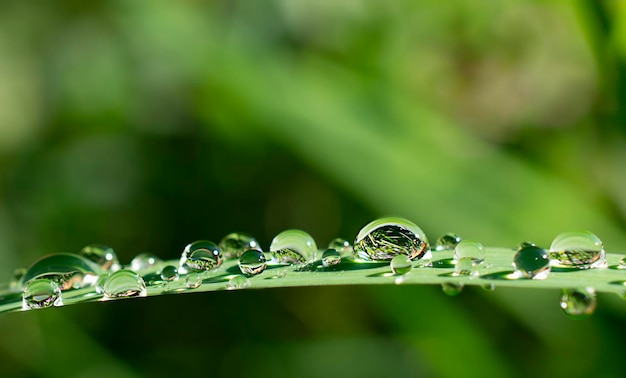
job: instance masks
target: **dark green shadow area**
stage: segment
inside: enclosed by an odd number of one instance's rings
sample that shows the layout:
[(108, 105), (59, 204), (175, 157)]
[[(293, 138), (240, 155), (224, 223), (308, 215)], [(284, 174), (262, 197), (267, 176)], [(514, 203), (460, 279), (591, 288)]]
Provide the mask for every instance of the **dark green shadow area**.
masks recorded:
[(446, 258), (448, 259), (443, 259), (435, 261), (433, 261), (432, 266), (434, 268), (440, 268), (447, 269), (454, 268), (455, 265), (452, 258)]
[(609, 282), (609, 284), (614, 285), (622, 286), (626, 286), (626, 281), (622, 280), (617, 280), (619, 281), (613, 281)]
[(393, 275), (394, 276), (400, 277), (402, 275), (396, 275), (390, 270), (388, 271), (380, 272), (367, 275), (367, 277), (389, 277)]
[(514, 271), (503, 271), (499, 272), (496, 272), (484, 275), (481, 275), (480, 278), (488, 280), (515, 280), (511, 278), (510, 279), (510, 275), (514, 273)]
[(614, 264), (616, 265), (612, 265), (608, 266), (608, 269), (619, 270), (624, 270), (626, 273), (626, 269), (622, 267), (621, 268), (619, 264)]
[(565, 273), (572, 272), (580, 271), (581, 269), (574, 268), (560, 267), (552, 267), (551, 270), (551, 272)]

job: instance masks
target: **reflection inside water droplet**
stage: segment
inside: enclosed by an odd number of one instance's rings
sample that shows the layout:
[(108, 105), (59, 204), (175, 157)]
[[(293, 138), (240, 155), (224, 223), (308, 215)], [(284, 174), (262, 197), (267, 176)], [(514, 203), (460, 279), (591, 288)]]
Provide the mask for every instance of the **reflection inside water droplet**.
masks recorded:
[(43, 278), (45, 279), (34, 279), (26, 283), (23, 290), (23, 310), (32, 309), (36, 309), (54, 306), (63, 306), (61, 288), (52, 280)]
[(107, 279), (104, 285), (104, 296), (107, 298), (130, 297), (137, 296), (146, 296), (146, 285), (142, 277), (133, 271), (122, 269), (124, 270), (119, 270), (111, 274)]
[(606, 267), (605, 251), (601, 240), (591, 232), (583, 230), (564, 232), (558, 235), (551, 244), (549, 255), (553, 266), (558, 267), (584, 269)]
[(441, 284), (442, 288), (442, 289), (445, 294), (449, 296), (455, 296), (459, 294), (462, 290), (464, 285), (461, 283), (446, 282)]
[(348, 256), (352, 254), (353, 250), (353, 249), (349, 241), (341, 238), (335, 238), (329, 242), (328, 249), (333, 249), (337, 251), (341, 256)]
[(485, 259), (485, 253), (483, 245), (479, 242), (474, 240), (464, 240), (459, 243), (455, 248), (453, 262), (457, 263), (456, 262), (465, 257), (472, 258), (476, 264), (482, 264)]
[(45, 256), (36, 261), (30, 266), (22, 277), (22, 285), (31, 280), (40, 278), (44, 278), (52, 280), (56, 282), (62, 290), (66, 290), (90, 285), (94, 283), (98, 274), (102, 272), (99, 266), (79, 255), (68, 253), (60, 253), (46, 256)]
[(240, 275), (236, 275), (230, 279), (226, 287), (229, 290), (233, 290), (247, 288), (250, 286), (250, 281), (244, 276)]
[(412, 268), (411, 260), (405, 255), (398, 255), (394, 256), (390, 263), (390, 267), (393, 273), (397, 275), (402, 275), (406, 274), (410, 272)]
[(79, 255), (93, 262), (99, 266), (103, 271), (112, 271), (119, 270), (121, 266), (120, 266), (118, 258), (115, 252), (111, 247), (103, 245), (96, 244), (92, 244), (84, 247), (79, 253)]
[(596, 308), (597, 304), (597, 300), (594, 288), (585, 288), (583, 289), (564, 289), (560, 301), (560, 305), (564, 313), (569, 317), (577, 320), (586, 318), (592, 315)]
[(163, 282), (170, 282), (178, 279), (179, 277), (178, 269), (175, 266), (169, 265), (163, 268), (160, 275)]
[(180, 263), (180, 268), (186, 272), (191, 271), (201, 272), (202, 271), (209, 271), (218, 268), (222, 263), (222, 256), (218, 246), (214, 243), (206, 240), (201, 240), (188, 244), (185, 248), (181, 256)]
[(515, 255), (513, 261), (513, 266), (515, 270), (515, 273), (521, 277), (535, 279), (539, 280), (547, 278), (551, 268), (549, 254), (544, 249), (534, 246), (526, 246), (519, 249)]
[(317, 259), (317, 246), (314, 239), (309, 234), (304, 231), (295, 229), (280, 232), (272, 241), (270, 247), (270, 253), (272, 257), (272, 263), (277, 264), (283, 264), (290, 265), (306, 263)]
[(131, 270), (140, 273), (154, 272), (158, 271), (161, 263), (161, 259), (156, 256), (152, 254), (146, 253), (141, 253), (134, 257), (131, 262)]
[(322, 263), (323, 267), (327, 268), (332, 267), (338, 265), (341, 261), (341, 256), (340, 254), (337, 250), (330, 248), (323, 252), (322, 257)]
[(479, 274), (476, 264), (476, 260), (472, 257), (462, 257), (456, 262), (453, 275), (456, 276), (462, 276), (477, 277)]
[(452, 233), (446, 233), (437, 239), (436, 244), (435, 250), (438, 251), (448, 250), (452, 250), (463, 240), (458, 234)]
[(421, 259), (429, 249), (429, 244), (425, 234), (419, 227), (412, 222), (402, 218), (382, 218), (369, 223), (361, 229), (355, 240), (353, 249), (355, 257), (364, 261), (390, 261), (394, 256), (401, 255), (406, 255), (411, 260)]
[(252, 250), (262, 251), (262, 250), (257, 240), (252, 236), (248, 234), (239, 232), (240, 233), (231, 233), (225, 236), (219, 243), (219, 248), (226, 259), (230, 259), (239, 258), (245, 251)]
[(202, 283), (202, 279), (200, 274), (199, 273), (191, 272), (185, 276), (185, 283), (186, 287), (190, 289), (194, 289), (200, 287)]
[(262, 251), (254, 250), (249, 250), (242, 254), (238, 262), (239, 270), (240, 268), (241, 273), (247, 276), (252, 276), (257, 275), (263, 272), (266, 268), (266, 257)]

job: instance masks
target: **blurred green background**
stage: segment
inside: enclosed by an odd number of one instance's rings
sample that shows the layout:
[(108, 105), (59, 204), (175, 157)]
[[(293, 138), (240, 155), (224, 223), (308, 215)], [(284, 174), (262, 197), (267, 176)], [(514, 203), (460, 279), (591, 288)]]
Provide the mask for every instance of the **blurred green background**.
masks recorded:
[[(0, 2), (0, 280), (9, 281), (15, 270), (50, 252), (77, 251), (86, 244), (101, 243), (113, 246), (124, 264), (143, 251), (166, 258), (177, 258), (186, 243), (198, 239), (218, 240), (232, 230), (255, 235), (266, 249), (275, 234), (290, 227), (308, 230), (322, 247), (337, 235), (351, 240), (363, 225), (381, 215), (400, 215), (420, 224), (432, 241), (449, 230), (491, 246), (513, 246), (526, 239), (547, 247), (558, 232), (582, 227), (599, 235), (610, 253), (626, 252), (626, 3), (615, 1), (418, 1), (368, 2), (360, 0), (190, 1), (94, 1)], [(597, 313), (586, 321), (570, 321), (558, 309), (558, 292), (497, 289), (493, 292), (467, 289), (458, 297), (448, 298), (436, 287), (324, 287), (178, 295), (139, 300), (89, 304), (0, 316), (0, 375), (5, 377), (189, 376), (196, 373), (243, 377), (520, 376), (621, 377), (626, 303), (616, 296), (601, 296)]]

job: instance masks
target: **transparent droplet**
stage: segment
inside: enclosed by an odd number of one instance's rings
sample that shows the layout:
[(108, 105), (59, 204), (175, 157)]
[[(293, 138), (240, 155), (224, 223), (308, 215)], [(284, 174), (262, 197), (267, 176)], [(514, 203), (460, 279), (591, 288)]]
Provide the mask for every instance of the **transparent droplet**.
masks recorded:
[(237, 275), (237, 276), (232, 277), (229, 281), (226, 287), (229, 290), (241, 289), (246, 288), (250, 286), (250, 281), (246, 277), (241, 275)]
[(44, 279), (34, 279), (27, 282), (23, 290), (23, 309), (35, 309), (56, 306), (63, 306), (62, 299), (61, 289), (55, 281), (43, 278)]
[(462, 290), (464, 286), (462, 283), (444, 282), (446, 283), (442, 283), (442, 289), (445, 294), (449, 296), (455, 296), (459, 294)]
[(175, 266), (169, 265), (163, 268), (160, 275), (162, 280), (165, 282), (170, 282), (178, 279), (179, 277), (178, 269)]
[(553, 266), (558, 267), (584, 269), (603, 267), (606, 266), (605, 252), (602, 241), (595, 235), (589, 231), (579, 230), (578, 231), (564, 232), (558, 235), (553, 241), (551, 245), (549, 255)]
[(390, 263), (390, 267), (393, 273), (397, 275), (402, 275), (406, 274), (410, 272), (412, 268), (411, 261), (406, 255), (398, 255), (393, 257)]
[(96, 281), (95, 286), (95, 290), (97, 294), (103, 294), (104, 292), (104, 285), (109, 276), (109, 273), (104, 273), (100, 275), (99, 275)]
[(528, 247), (532, 247), (536, 246), (536, 244), (529, 241), (524, 241), (520, 243), (519, 243), (517, 247), (515, 249), (519, 251), (520, 249)]
[(146, 284), (140, 275), (131, 270), (119, 270), (111, 274), (107, 279), (104, 285), (104, 297), (111, 298), (141, 296), (146, 296)]
[(245, 252), (249, 250), (255, 250), (262, 251), (262, 250), (257, 240), (252, 236), (245, 233), (230, 233), (221, 240), (218, 246), (225, 258), (230, 259), (239, 258)]
[(458, 276), (466, 276), (475, 277), (479, 275), (476, 260), (472, 257), (461, 257), (455, 264), (454, 271), (453, 275)]
[(247, 276), (252, 276), (257, 275), (263, 272), (266, 268), (266, 257), (262, 251), (250, 249), (243, 253), (239, 259), (238, 263), (241, 273)]
[(415, 224), (405, 219), (399, 218), (383, 218), (371, 222), (361, 229), (354, 242), (354, 256), (365, 261), (388, 261), (397, 255), (406, 255), (411, 260), (421, 259), (429, 250), (429, 245), (428, 240), (422, 230)]
[(313, 238), (307, 233), (301, 230), (291, 229), (279, 233), (272, 241), (270, 247), (270, 251), (273, 263), (293, 265), (309, 262), (317, 259), (317, 247)]
[(596, 308), (597, 304), (597, 300), (594, 288), (587, 288), (583, 289), (564, 289), (560, 301), (560, 305), (565, 314), (572, 319), (583, 319), (592, 315)]
[(83, 257), (76, 254), (65, 253), (56, 254), (45, 256), (36, 261), (30, 266), (22, 277), (22, 286), (27, 282), (34, 279), (43, 278), (49, 279), (55, 281), (62, 290), (87, 286), (95, 283), (96, 278), (102, 271), (99, 266)]
[(437, 238), (435, 250), (438, 251), (448, 250), (452, 250), (463, 240), (458, 234), (452, 233), (447, 233), (443, 235), (438, 239)]
[(329, 242), (328, 249), (333, 249), (337, 251), (341, 256), (345, 256), (353, 254), (352, 253), (353, 249), (349, 241), (342, 238), (335, 238)]
[(161, 259), (154, 255), (149, 253), (141, 253), (134, 257), (131, 262), (131, 270), (139, 273), (154, 272), (158, 271), (161, 263)]
[(188, 274), (187, 274), (185, 278), (185, 283), (187, 288), (192, 289), (198, 288), (202, 283), (202, 278), (200, 274), (198, 273), (192, 272)]
[(188, 244), (185, 248), (181, 256), (180, 263), (180, 267), (186, 270), (193, 271), (209, 271), (218, 268), (222, 263), (222, 257), (218, 246), (212, 242), (204, 240), (201, 240)]
[(495, 289), (495, 284), (493, 283), (488, 283), (481, 286), (484, 290), (489, 291), (494, 291)]
[(99, 266), (103, 271), (112, 271), (119, 270), (120, 266), (118, 258), (115, 252), (111, 247), (103, 245), (96, 244), (92, 244), (84, 247), (79, 253), (79, 255), (93, 262)]
[(618, 269), (626, 269), (626, 257), (622, 257), (619, 261), (618, 265)]
[(522, 277), (541, 280), (546, 278), (550, 272), (551, 268), (549, 254), (544, 249), (534, 246), (526, 246), (518, 250), (513, 259), (513, 264), (516, 274)]
[(336, 249), (330, 248), (326, 250), (325, 250), (322, 255), (322, 263), (323, 267), (327, 268), (332, 267), (338, 265), (341, 261), (341, 254)]
[(459, 243), (455, 248), (454, 256), (453, 261), (455, 263), (464, 257), (470, 257), (474, 260), (476, 264), (480, 264), (484, 262), (485, 258), (485, 253), (483, 245), (480, 242), (472, 240), (464, 240)]

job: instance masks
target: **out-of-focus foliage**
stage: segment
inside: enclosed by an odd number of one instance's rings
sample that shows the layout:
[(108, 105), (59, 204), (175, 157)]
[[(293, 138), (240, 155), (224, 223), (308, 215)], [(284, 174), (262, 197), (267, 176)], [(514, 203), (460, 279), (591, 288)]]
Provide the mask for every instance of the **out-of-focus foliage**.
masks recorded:
[[(287, 228), (306, 228), (322, 246), (335, 236), (351, 238), (372, 218), (393, 213), (419, 223), (433, 241), (443, 232), (454, 231), (488, 245), (511, 246), (528, 238), (546, 247), (559, 231), (585, 227), (602, 237), (609, 252), (626, 252), (626, 106), (626, 6), (617, 1), (398, 1), (392, 2), (279, 0), (260, 2), (228, 1), (29, 2), (7, 1), (0, 3), (0, 277), (5, 283), (18, 268), (49, 252), (76, 251), (88, 243), (110, 243), (125, 264), (137, 253), (148, 251), (173, 259), (190, 240), (205, 238), (217, 241), (229, 231), (244, 231), (255, 235), (266, 249), (273, 235)], [(440, 376), (483, 375), (610, 376), (618, 372), (626, 306), (619, 298), (601, 297), (599, 312), (589, 321), (573, 322), (560, 315), (556, 293), (515, 290), (469, 291), (452, 300), (429, 287), (321, 288), (173, 296), (129, 303), (97, 304), (0, 316), (2, 376), (190, 375), (197, 367), (221, 375), (256, 376)]]

